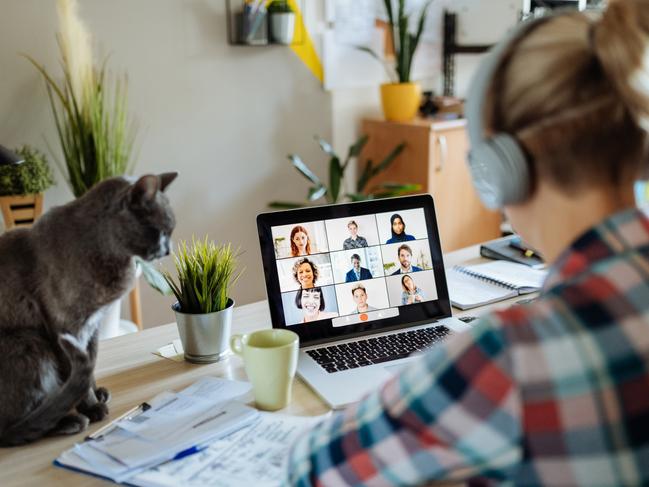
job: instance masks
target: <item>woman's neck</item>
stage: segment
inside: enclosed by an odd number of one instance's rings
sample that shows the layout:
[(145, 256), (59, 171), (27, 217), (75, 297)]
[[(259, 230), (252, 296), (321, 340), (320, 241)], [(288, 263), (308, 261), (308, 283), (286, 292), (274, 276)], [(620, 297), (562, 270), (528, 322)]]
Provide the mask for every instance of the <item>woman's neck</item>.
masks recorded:
[(357, 308), (358, 311), (367, 311), (368, 307), (368, 304), (366, 303), (362, 305), (358, 305)]
[(539, 185), (532, 199), (522, 205), (508, 208), (507, 212), (515, 226), (515, 231), (519, 231), (526, 243), (539, 250), (548, 263), (554, 263), (561, 253), (582, 234), (613, 214), (635, 206), (635, 201), (632, 183), (616, 188), (608, 188), (597, 187), (579, 191), (570, 195), (546, 183)]

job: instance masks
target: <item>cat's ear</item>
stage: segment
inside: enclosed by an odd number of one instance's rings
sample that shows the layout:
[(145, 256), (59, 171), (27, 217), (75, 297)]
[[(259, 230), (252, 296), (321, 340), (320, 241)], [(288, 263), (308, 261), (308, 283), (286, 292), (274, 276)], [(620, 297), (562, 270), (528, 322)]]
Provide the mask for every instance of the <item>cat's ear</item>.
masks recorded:
[(165, 191), (168, 186), (175, 180), (179, 173), (175, 172), (170, 172), (168, 173), (164, 173), (159, 175), (158, 177), (160, 181), (160, 191)]
[(160, 186), (160, 181), (157, 175), (146, 175), (139, 178), (133, 185), (130, 190), (130, 200), (132, 204), (139, 205), (143, 205), (154, 200), (157, 192)]

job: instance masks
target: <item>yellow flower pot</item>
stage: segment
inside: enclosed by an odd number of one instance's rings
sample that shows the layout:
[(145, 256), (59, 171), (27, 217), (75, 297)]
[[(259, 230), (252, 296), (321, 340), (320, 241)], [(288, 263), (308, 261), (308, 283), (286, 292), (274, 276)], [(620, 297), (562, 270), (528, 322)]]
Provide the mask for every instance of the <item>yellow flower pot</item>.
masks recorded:
[(417, 114), (421, 100), (421, 88), (418, 83), (390, 83), (381, 85), (381, 97), (383, 112), (386, 119), (392, 121), (408, 121), (413, 119)]

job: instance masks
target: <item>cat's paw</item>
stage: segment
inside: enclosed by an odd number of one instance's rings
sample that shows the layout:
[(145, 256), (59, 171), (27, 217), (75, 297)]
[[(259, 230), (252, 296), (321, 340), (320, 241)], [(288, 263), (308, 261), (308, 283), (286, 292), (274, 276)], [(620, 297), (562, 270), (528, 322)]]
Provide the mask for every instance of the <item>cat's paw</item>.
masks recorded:
[(107, 405), (104, 403), (100, 402), (90, 406), (81, 408), (77, 406), (77, 410), (83, 415), (86, 416), (91, 423), (97, 422), (102, 420), (108, 416), (109, 412)]
[(96, 398), (99, 403), (108, 404), (111, 398), (111, 395), (109, 390), (103, 387), (99, 387), (94, 390)]
[(77, 414), (68, 414), (61, 418), (54, 429), (49, 432), (49, 435), (71, 435), (76, 434), (85, 430), (89, 423), (89, 419), (85, 415)]

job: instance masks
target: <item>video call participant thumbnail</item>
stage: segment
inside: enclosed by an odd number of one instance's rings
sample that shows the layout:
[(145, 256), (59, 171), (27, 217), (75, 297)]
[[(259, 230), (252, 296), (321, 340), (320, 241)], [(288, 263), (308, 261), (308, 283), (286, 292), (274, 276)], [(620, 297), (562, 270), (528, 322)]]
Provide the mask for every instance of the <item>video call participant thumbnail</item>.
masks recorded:
[(359, 248), (368, 247), (368, 242), (364, 237), (357, 235), (358, 231), (358, 226), (355, 220), (351, 220), (347, 225), (348, 230), (351, 236), (343, 242), (343, 250), (349, 250)]
[(392, 275), (404, 274), (408, 273), (421, 271), (424, 270), (419, 267), (411, 265), (412, 255), (412, 249), (406, 244), (402, 244), (404, 245), (399, 246), (397, 250), (398, 259), (399, 259), (400, 266)]
[(393, 214), (390, 219), (392, 237), (386, 241), (386, 244), (390, 244), (415, 240), (414, 236), (406, 234), (406, 227), (402, 217), (398, 214)]
[(401, 281), (402, 289), (403, 289), (402, 296), (402, 300), (401, 304), (406, 305), (423, 302), (425, 298), (424, 292), (416, 285), (414, 280), (412, 276), (406, 274), (402, 277)]
[(306, 323), (316, 321), (333, 318), (338, 316), (338, 313), (324, 311), (326, 306), (325, 299), (321, 287), (313, 287), (309, 289), (301, 289), (296, 292), (295, 301), (295, 306), (303, 311), (303, 317), (302, 322)]
[(300, 225), (296, 225), (291, 231), (290, 236), (291, 256), (295, 257), (300, 256), (311, 255), (311, 244), (309, 235), (307, 229)]
[(300, 286), (303, 289), (313, 288), (318, 278), (319, 274), (318, 268), (316, 264), (307, 258), (303, 258), (296, 261), (293, 266), (293, 276), (295, 280)]
[(371, 306), (367, 303), (368, 297), (366, 288), (361, 284), (357, 284), (352, 287), (351, 291), (354, 301), (356, 305), (355, 309), (350, 314), (359, 313), (364, 313), (370, 311), (374, 311), (378, 309), (378, 308)]
[(372, 274), (368, 268), (361, 267), (361, 257), (357, 254), (353, 254), (351, 257), (352, 269), (346, 273), (346, 282), (360, 281), (361, 280), (372, 279)]

